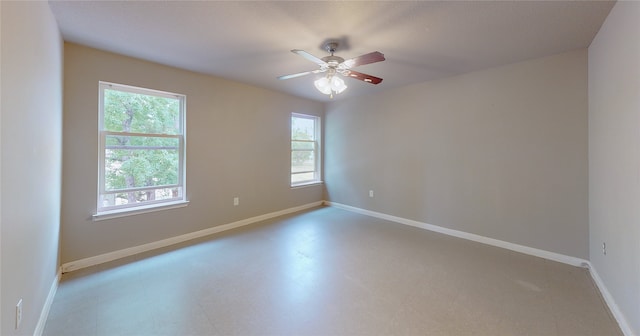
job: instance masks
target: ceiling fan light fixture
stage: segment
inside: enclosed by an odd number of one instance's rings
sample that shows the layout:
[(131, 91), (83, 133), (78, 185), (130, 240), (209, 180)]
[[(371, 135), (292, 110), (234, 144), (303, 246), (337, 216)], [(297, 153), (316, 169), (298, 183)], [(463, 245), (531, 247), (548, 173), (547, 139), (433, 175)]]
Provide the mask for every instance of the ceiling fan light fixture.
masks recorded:
[(326, 43), (326, 48), (330, 55), (320, 58), (299, 49), (293, 49), (292, 52), (320, 66), (320, 69), (287, 75), (277, 77), (281, 80), (295, 78), (310, 74), (325, 73), (323, 77), (314, 81), (314, 85), (318, 91), (333, 98), (334, 94), (340, 94), (348, 88), (344, 81), (338, 74), (346, 77), (350, 77), (371, 84), (379, 84), (383, 79), (351, 70), (354, 67), (384, 61), (385, 59), (384, 55), (377, 51), (346, 60), (334, 54), (338, 46), (337, 42)]
[(328, 95), (333, 95), (333, 93), (338, 94), (342, 92), (347, 89), (347, 86), (341, 78), (334, 76), (330, 76), (332, 77), (326, 76), (328, 77), (323, 77), (313, 82), (315, 86), (321, 93)]

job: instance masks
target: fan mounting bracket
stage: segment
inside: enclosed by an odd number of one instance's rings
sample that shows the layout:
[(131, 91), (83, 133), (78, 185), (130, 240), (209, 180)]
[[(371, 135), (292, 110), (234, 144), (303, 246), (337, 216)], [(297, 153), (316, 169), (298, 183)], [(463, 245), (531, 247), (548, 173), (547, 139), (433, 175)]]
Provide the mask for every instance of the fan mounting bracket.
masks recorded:
[(336, 51), (339, 45), (340, 44), (336, 41), (332, 41), (334, 42), (327, 42), (325, 46), (325, 50), (326, 50), (333, 55)]

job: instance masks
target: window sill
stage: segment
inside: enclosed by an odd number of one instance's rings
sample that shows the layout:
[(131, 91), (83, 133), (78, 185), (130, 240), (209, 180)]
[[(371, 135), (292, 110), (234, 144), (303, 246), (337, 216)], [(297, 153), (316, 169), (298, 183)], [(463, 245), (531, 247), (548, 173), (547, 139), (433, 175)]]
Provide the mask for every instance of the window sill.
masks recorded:
[(306, 182), (293, 185), (291, 185), (291, 189), (295, 189), (300, 188), (313, 186), (320, 185), (321, 185), (325, 182), (321, 181), (309, 181), (311, 182)]
[(98, 221), (111, 219), (116, 218), (136, 215), (146, 213), (154, 212), (164, 210), (186, 207), (189, 203), (189, 201), (174, 201), (176, 202), (164, 203), (156, 204), (132, 208), (119, 209), (115, 210), (101, 212), (97, 213), (92, 216), (93, 221)]

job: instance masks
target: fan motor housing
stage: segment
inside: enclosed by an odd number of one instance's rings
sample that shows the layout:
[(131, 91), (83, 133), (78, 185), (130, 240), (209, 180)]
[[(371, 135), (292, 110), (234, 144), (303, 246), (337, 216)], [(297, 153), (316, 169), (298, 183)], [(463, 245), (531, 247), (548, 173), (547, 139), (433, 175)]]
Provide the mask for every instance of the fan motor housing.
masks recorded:
[(330, 65), (328, 66), (330, 66), (334, 67), (339, 65), (340, 63), (344, 62), (344, 59), (343, 58), (338, 56), (330, 55), (331, 56), (326, 56), (321, 59)]

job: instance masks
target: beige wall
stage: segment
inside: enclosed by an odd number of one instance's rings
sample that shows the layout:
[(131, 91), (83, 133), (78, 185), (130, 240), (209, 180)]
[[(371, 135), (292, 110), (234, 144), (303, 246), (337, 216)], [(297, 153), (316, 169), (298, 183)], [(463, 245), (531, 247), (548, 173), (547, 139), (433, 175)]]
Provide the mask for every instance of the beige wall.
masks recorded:
[[(1, 335), (33, 335), (50, 289), (56, 278), (58, 260), (61, 176), (62, 114), (62, 71), (63, 45), (56, 23), (46, 2), (1, 1), (1, 37), (2, 43), (0, 73), (2, 85), (1, 100), (2, 107), (1, 122), (1, 159), (2, 163), (1, 180), (1, 285)], [(20, 329), (14, 330), (15, 306), (19, 298), (23, 298), (23, 320)]]
[[(181, 70), (71, 44), (65, 44), (64, 157), (62, 204), (62, 238), (61, 253), (62, 263), (69, 262), (188, 233), (227, 223), (322, 200), (323, 186), (315, 186), (293, 189), (289, 187), (290, 134), (289, 125), (290, 112), (320, 115), (324, 113), (322, 104), (222, 79)], [(187, 99), (187, 193), (190, 203), (188, 207), (101, 221), (92, 221), (91, 216), (96, 210), (98, 86), (100, 80), (185, 94)], [(233, 207), (233, 196), (240, 196), (240, 206)]]
[[(370, 96), (329, 103), (326, 110), (325, 137), (325, 173), (327, 197), (331, 201), (575, 257), (588, 259), (587, 138), (587, 51), (583, 49), (558, 55), (406, 87)], [(374, 190), (374, 198), (368, 198), (368, 190)]]
[[(637, 35), (640, 30), (640, 2), (619, 1), (612, 10), (589, 49), (589, 156), (590, 252), (591, 262), (614, 299), (634, 334), (640, 335), (640, 40)], [(602, 254), (602, 242), (607, 243), (607, 255)]]

